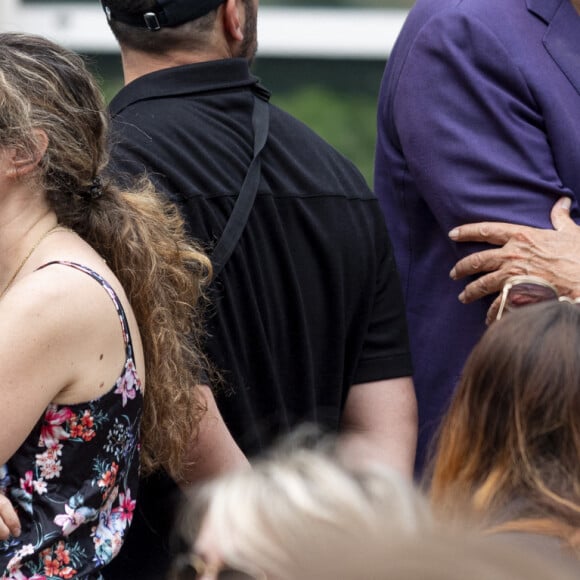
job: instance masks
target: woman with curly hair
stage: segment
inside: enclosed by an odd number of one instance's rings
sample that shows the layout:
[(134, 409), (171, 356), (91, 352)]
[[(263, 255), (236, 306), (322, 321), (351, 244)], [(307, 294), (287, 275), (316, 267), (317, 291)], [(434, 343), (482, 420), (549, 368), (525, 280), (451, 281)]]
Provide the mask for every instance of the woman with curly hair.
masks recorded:
[(5, 463), (3, 482), (6, 496), (0, 496), (0, 538), (0, 572), (3, 578), (101, 578), (100, 570), (119, 550), (132, 518), (139, 472), (148, 473), (162, 466), (179, 482), (188, 479), (187, 451), (207, 405), (198, 387), (204, 363), (198, 349), (200, 326), (196, 307), (212, 271), (208, 258), (188, 241), (177, 210), (163, 203), (146, 179), (129, 191), (120, 190), (103, 174), (107, 161), (107, 117), (99, 89), (80, 57), (38, 36), (0, 34), (0, 387), (0, 463)]

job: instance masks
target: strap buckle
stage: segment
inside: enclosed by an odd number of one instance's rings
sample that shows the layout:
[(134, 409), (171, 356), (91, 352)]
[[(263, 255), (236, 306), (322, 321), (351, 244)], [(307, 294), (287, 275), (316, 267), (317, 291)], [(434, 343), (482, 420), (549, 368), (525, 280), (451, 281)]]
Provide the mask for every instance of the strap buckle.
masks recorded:
[(161, 26), (157, 14), (153, 12), (148, 12), (142, 15), (146, 26), (148, 30), (153, 31), (157, 31), (161, 29)]
[(263, 85), (259, 82), (256, 82), (253, 86), (252, 88), (255, 95), (263, 100), (267, 102), (270, 100), (271, 95), (271, 91), (270, 91)]

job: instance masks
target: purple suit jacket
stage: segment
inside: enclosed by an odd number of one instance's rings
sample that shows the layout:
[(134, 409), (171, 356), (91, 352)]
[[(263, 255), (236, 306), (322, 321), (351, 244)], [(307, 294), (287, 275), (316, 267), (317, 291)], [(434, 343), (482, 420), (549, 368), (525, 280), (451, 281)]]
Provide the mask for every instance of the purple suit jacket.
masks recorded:
[(386, 68), (379, 99), (375, 186), (390, 231), (405, 293), (419, 409), (418, 469), (424, 462), (426, 450), (446, 409), (468, 353), (485, 329), (485, 316), (490, 300), (463, 306), (456, 298), (466, 283), (449, 280), (448, 273), (457, 260), (475, 249), (474, 245), (452, 243), (447, 232), (460, 224), (485, 220), (511, 222), (551, 228), (549, 213), (554, 202), (565, 193), (573, 198), (573, 217), (578, 221), (578, 199), (580, 195), (580, 17), (568, 0), (419, 0), (408, 16)]

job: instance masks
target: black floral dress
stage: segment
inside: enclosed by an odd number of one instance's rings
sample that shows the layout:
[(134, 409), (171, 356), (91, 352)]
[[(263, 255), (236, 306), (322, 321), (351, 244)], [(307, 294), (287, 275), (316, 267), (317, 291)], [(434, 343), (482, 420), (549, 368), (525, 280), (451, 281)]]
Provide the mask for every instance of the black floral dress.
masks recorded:
[(139, 473), (139, 432), (143, 401), (140, 381), (135, 368), (132, 343), (125, 312), (114, 290), (100, 275), (84, 266), (70, 262), (52, 262), (43, 266), (61, 264), (75, 268), (91, 276), (101, 284), (110, 296), (117, 310), (126, 347), (126, 360), (120, 376), (113, 387), (101, 397), (86, 403), (67, 405), (50, 404), (29, 436), (0, 472), (1, 485), (17, 509), (22, 528), (21, 536), (0, 543), (0, 579), (61, 580), (71, 578), (101, 579), (100, 571), (119, 551), (132, 520)]

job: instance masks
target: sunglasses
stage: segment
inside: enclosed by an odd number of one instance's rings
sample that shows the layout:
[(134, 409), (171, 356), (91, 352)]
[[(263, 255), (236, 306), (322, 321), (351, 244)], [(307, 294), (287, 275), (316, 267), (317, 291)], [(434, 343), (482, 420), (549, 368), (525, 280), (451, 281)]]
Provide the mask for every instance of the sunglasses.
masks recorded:
[(503, 314), (508, 311), (532, 304), (555, 300), (572, 303), (580, 303), (580, 298), (573, 299), (566, 296), (560, 296), (556, 288), (548, 282), (540, 277), (523, 275), (519, 275), (508, 278), (503, 286), (500, 305), (497, 315), (496, 320), (500, 320)]
[(218, 566), (213, 566), (207, 563), (199, 556), (194, 553), (180, 556), (174, 567), (174, 571), (173, 580), (198, 580), (205, 577), (211, 578), (217, 580), (267, 580), (265, 574), (258, 572), (250, 572), (243, 570), (232, 568), (226, 565)]

